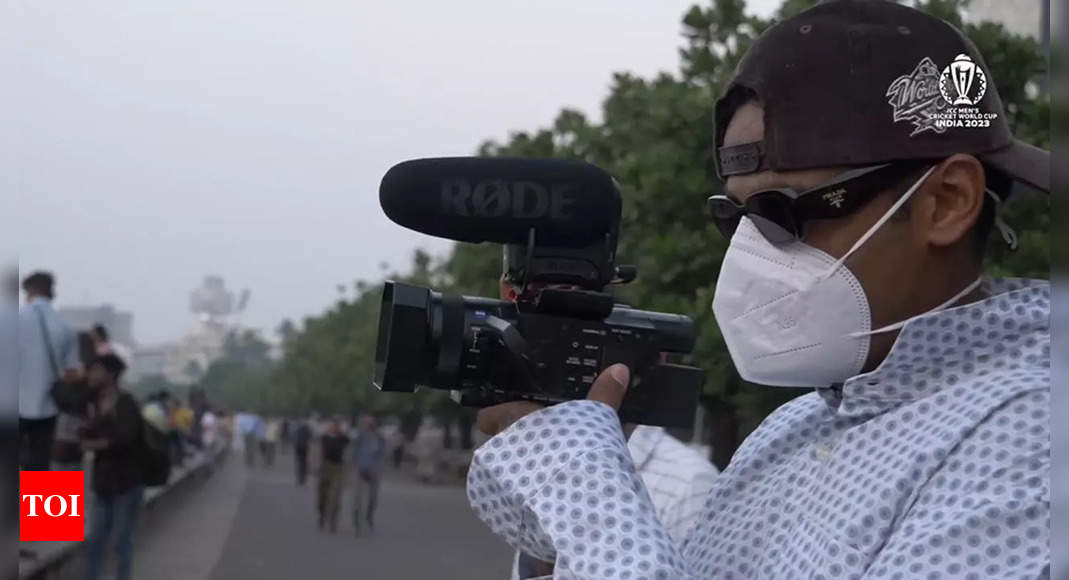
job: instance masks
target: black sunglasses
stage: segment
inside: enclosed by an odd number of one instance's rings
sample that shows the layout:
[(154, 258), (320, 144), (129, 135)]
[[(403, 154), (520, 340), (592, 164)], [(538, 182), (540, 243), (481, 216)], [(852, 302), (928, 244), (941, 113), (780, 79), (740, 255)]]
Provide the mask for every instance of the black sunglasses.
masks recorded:
[(801, 239), (805, 222), (809, 220), (842, 218), (857, 210), (879, 193), (892, 188), (910, 174), (919, 172), (926, 164), (919, 162), (883, 164), (849, 170), (840, 174), (827, 183), (801, 192), (788, 188), (768, 189), (751, 194), (741, 203), (725, 195), (713, 195), (707, 198), (714, 222), (725, 237), (731, 239), (743, 216), (749, 217), (767, 241), (776, 244)]

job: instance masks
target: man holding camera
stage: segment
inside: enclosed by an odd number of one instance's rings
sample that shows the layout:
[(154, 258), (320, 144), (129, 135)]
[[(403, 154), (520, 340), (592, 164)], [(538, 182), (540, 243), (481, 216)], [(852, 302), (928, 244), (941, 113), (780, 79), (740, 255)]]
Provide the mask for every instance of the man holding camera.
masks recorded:
[[(659, 520), (674, 541), (683, 541), (701, 514), (701, 508), (718, 474), (718, 469), (699, 453), (674, 437), (663, 428), (645, 425), (625, 424), (623, 428), (629, 453), (638, 474), (650, 495), (651, 502)], [(518, 551), (513, 563), (512, 580), (552, 573), (552, 563), (542, 562)], [(501, 298), (514, 302), (520, 297), (521, 290), (502, 277), (500, 284)], [(557, 288), (576, 290), (580, 288), (563, 285), (552, 285)], [(527, 290), (533, 294), (540, 285)]]
[(771, 414), (740, 448), (715, 483), (696, 526), (682, 543), (668, 535), (633, 464), (617, 413), (631, 379), (628, 368), (613, 364), (596, 379), (586, 399), (544, 408), (528, 402), (507, 403), (480, 411), (479, 427), (495, 436), (476, 452), (468, 478), (469, 497), (477, 515), (509, 543), (537, 559), (554, 562), (554, 578), (1037, 578), (1049, 576), (1049, 284), (1041, 281), (980, 279), (986, 238), (994, 229), (1012, 246), (1016, 240), (999, 216), (999, 207), (1014, 183), (1049, 192), (1049, 154), (1012, 139), (996, 89), (975, 47), (948, 23), (887, 0), (828, 1), (771, 28), (752, 46), (716, 109), (716, 162), (727, 195), (709, 198), (717, 224), (730, 239), (712, 307), (736, 368), (750, 383), (816, 388)]

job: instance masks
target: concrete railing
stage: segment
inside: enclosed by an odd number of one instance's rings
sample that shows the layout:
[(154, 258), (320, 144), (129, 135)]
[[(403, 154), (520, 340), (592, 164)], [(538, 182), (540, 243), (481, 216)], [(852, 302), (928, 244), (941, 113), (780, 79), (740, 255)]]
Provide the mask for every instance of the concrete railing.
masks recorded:
[[(20, 558), (18, 576), (19, 580), (48, 580), (67, 576), (63, 570), (84, 548), (86, 542), (25, 542), (21, 545), (35, 552), (32, 558)], [(174, 496), (173, 492), (190, 484), (210, 476), (215, 466), (228, 454), (229, 448), (219, 445), (212, 449), (199, 452), (189, 459), (180, 467), (173, 468), (169, 481), (166, 485), (147, 489), (144, 495), (143, 511), (151, 510), (155, 505), (166, 502), (168, 498)]]

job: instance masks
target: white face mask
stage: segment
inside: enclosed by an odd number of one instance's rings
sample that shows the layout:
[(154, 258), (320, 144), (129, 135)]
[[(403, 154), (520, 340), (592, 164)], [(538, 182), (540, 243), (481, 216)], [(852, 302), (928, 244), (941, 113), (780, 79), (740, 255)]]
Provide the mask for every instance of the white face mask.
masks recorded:
[[(800, 241), (777, 245), (768, 242), (748, 218), (742, 218), (724, 257), (712, 307), (734, 364), (743, 379), (761, 385), (792, 387), (823, 387), (842, 382), (860, 373), (868, 357), (871, 334), (901, 329), (907, 320), (872, 331), (870, 307), (861, 284), (843, 263), (876, 232), (907, 200), (932, 172), (933, 166), (839, 260)], [(958, 294), (930, 312), (944, 309), (974, 290), (982, 281), (978, 279)]]

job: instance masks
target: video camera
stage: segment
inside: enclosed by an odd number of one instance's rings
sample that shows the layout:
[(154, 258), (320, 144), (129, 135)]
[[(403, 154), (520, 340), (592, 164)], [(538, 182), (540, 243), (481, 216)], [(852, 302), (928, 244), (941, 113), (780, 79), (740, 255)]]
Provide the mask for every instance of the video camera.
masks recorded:
[(466, 406), (483, 407), (522, 399), (548, 405), (583, 398), (600, 371), (615, 363), (625, 363), (632, 371), (631, 383), (619, 413), (623, 422), (687, 428), (692, 425), (704, 373), (699, 368), (663, 363), (662, 353), (689, 353), (695, 345), (693, 321), (684, 315), (642, 311), (616, 303), (603, 287), (632, 281), (637, 275), (635, 267), (614, 265), (621, 213), (621, 194), (615, 179), (599, 168), (580, 161), (461, 157), (410, 160), (388, 170), (380, 185), (380, 203), (387, 216), (400, 225), (426, 234), (467, 242), (504, 244), (504, 278), (520, 290), (516, 302), (486, 298), (444, 295), (427, 288), (387, 280), (382, 296), (373, 382), (382, 391), (412, 392), (421, 387), (450, 390), (454, 400)]

